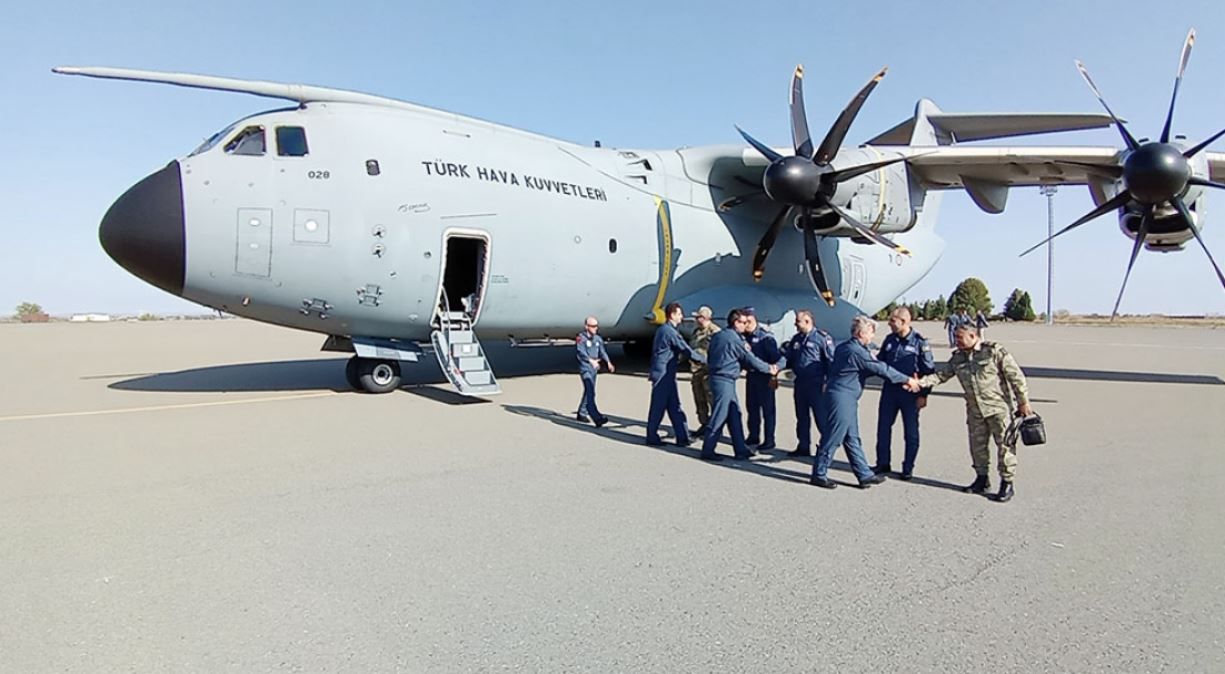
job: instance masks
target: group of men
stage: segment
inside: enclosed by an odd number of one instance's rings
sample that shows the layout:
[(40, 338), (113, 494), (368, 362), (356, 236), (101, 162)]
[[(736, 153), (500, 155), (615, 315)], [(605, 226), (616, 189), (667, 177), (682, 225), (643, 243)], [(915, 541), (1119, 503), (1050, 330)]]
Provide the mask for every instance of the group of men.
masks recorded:
[[(964, 491), (984, 495), (989, 489), (989, 442), (994, 439), (998, 447), (999, 490), (994, 499), (1005, 503), (1014, 496), (1015, 434), (1009, 433), (1014, 407), (1020, 418), (1031, 415), (1025, 378), (1012, 356), (999, 344), (983, 341), (974, 322), (959, 323), (954, 332), (955, 351), (946, 363), (935, 364), (929, 342), (913, 329), (909, 310), (901, 306), (888, 319), (891, 331), (875, 356), (867, 349), (875, 336), (876, 322), (860, 315), (851, 322), (851, 338), (835, 346), (832, 336), (816, 326), (811, 311), (796, 310), (796, 334), (781, 347), (771, 332), (759, 323), (752, 307), (731, 310), (722, 329), (716, 325), (710, 307), (702, 307), (692, 315), (696, 325), (688, 342), (677, 329), (685, 317), (682, 307), (674, 302), (665, 309), (666, 322), (654, 333), (649, 374), (651, 393), (646, 428), (646, 445), (663, 445), (658, 428), (667, 414), (678, 446), (689, 446), (697, 436), (703, 439), (701, 460), (722, 461), (715, 450), (726, 428), (736, 460), (749, 460), (775, 447), (777, 377), (781, 369), (792, 370), (797, 444), (790, 457), (811, 456), (813, 424), (819, 436), (810, 483), (825, 489), (838, 486), (827, 475), (836, 447), (843, 446), (860, 488), (882, 483), (892, 471), (892, 430), (899, 414), (904, 422), (904, 453), (897, 479), (912, 480), (919, 444), (919, 417), (931, 388), (957, 376), (966, 393), (970, 451), (976, 478)], [(607, 421), (595, 404), (595, 379), (603, 362), (614, 372), (594, 317), (589, 317), (576, 342), (584, 391), (577, 418), (601, 426)], [(879, 406), (875, 465), (868, 465), (858, 430), (858, 405), (867, 377), (878, 376), (884, 380)], [(675, 377), (680, 358), (690, 359), (693, 394), (701, 427), (689, 432)], [(736, 386), (742, 371), (747, 373), (748, 434), (746, 438)]]
[(957, 329), (963, 325), (972, 325), (976, 327), (980, 338), (985, 337), (985, 331), (989, 324), (983, 311), (978, 310), (975, 317), (971, 317), (967, 309), (961, 308), (949, 314), (945, 319), (944, 326), (947, 332), (948, 344), (950, 348), (955, 348), (955, 334)]

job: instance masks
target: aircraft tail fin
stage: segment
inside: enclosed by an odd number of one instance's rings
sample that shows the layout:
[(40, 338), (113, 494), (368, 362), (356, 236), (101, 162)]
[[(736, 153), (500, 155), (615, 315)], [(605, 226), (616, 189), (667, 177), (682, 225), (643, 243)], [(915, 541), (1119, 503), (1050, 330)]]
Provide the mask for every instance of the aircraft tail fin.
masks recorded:
[(1109, 127), (1113, 123), (1109, 115), (1097, 113), (945, 113), (931, 99), (921, 99), (916, 105), (914, 116), (867, 141), (867, 145), (907, 145), (918, 146), (941, 145), (1019, 136)]

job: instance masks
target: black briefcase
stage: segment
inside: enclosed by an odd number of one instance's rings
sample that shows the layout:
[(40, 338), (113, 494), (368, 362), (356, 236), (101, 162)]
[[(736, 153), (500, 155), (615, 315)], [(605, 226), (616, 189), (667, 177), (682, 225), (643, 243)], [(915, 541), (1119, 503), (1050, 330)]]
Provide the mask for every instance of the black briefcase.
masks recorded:
[(1046, 444), (1046, 434), (1044, 424), (1040, 416), (1035, 415), (1024, 418), (1020, 423), (1019, 432), (1022, 443), (1027, 446)]

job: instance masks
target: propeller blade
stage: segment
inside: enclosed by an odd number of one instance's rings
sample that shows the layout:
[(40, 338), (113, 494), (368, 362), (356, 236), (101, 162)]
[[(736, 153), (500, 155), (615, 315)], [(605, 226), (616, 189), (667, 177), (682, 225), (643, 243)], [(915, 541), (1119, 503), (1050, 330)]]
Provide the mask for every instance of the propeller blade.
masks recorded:
[(718, 205), (719, 212), (726, 212), (750, 200), (758, 197), (765, 196), (765, 192), (759, 191), (734, 196), (723, 201)]
[(1179, 88), (1195, 39), (1195, 31), (1193, 27), (1188, 33), (1182, 49), (1177, 76), (1175, 82), (1167, 117), (1160, 138), (1160, 142), (1165, 143), (1169, 142), (1170, 133), (1175, 104)]
[(791, 123), (795, 152), (797, 156), (809, 157), (813, 151), (813, 147), (806, 118), (803, 96), (803, 66), (798, 64), (793, 76), (789, 103), (790, 107)]
[(832, 126), (812, 158), (817, 165), (828, 165), (832, 160), (841, 146), (851, 125), (868, 96), (886, 74), (887, 67), (880, 70), (858, 93), (841, 113)]
[(1074, 62), (1080, 73), (1094, 94), (1112, 118), (1116, 126), (1121, 134), (1129, 149), (1134, 150), (1138, 148), (1139, 144), (1109, 107), (1096, 86), (1093, 82), (1086, 68), (1083, 63), (1078, 60)]
[(1211, 263), (1224, 289), (1225, 287), (1225, 276), (1203, 240), (1191, 214), (1185, 203), (1179, 196), (1170, 201), (1187, 222), (1190, 229)]
[(803, 215), (803, 232), (805, 256), (811, 279), (823, 300), (831, 307), (835, 306), (834, 296), (829, 288), (820, 259), (820, 249), (814, 227), (811, 220), (809, 210), (805, 209)]
[(773, 162), (783, 158), (783, 156), (769, 147), (753, 138), (740, 127), (736, 126), (737, 131), (741, 134), (744, 139), (770, 161)]
[(822, 177), (833, 182), (843, 182), (850, 179), (870, 172), (895, 163), (905, 161), (912, 157), (902, 156), (872, 163), (859, 165), (833, 171)]
[(843, 219), (849, 223), (856, 232), (874, 243), (885, 246), (902, 254), (910, 256), (911, 252), (904, 246), (896, 243), (864, 225), (856, 219), (849, 213), (831, 203), (826, 204)]
[(1188, 179), (1188, 184), (1205, 187), (1211, 187), (1221, 189), (1225, 189), (1225, 183), (1216, 182), (1206, 179), (1192, 177)]
[(1022, 257), (1039, 248), (1055, 238), (1100, 216), (1125, 205), (1131, 198), (1130, 193), (1123, 191), (1064, 228), (1018, 255)]
[(1213, 142), (1225, 134), (1225, 129), (1223, 129), (1199, 144), (1184, 152), (1184, 157), (1189, 159), (1197, 154)]
[(782, 228), (786, 216), (790, 210), (791, 206), (787, 206), (780, 210), (764, 234), (755, 251), (753, 262), (753, 276), (755, 281), (760, 281), (764, 273), (764, 267), (767, 257), (775, 242)]
[(1119, 307), (1132, 269), (1140, 251), (1146, 239), (1147, 234), (1153, 218), (1153, 207), (1149, 206), (1143, 216), (1134, 243), (1127, 269), (1110, 319), (1112, 323), (1117, 316)]

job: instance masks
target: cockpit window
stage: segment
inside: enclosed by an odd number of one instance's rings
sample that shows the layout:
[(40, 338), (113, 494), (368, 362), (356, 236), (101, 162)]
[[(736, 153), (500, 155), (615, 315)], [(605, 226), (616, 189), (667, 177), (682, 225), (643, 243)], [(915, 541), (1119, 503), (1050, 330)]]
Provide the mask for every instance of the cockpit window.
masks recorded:
[(227, 143), (224, 149), (227, 154), (250, 156), (262, 156), (265, 152), (265, 139), (264, 126), (248, 126)]
[(304, 128), (295, 126), (278, 126), (276, 130), (277, 152), (279, 156), (304, 156), (308, 154), (308, 146)]

